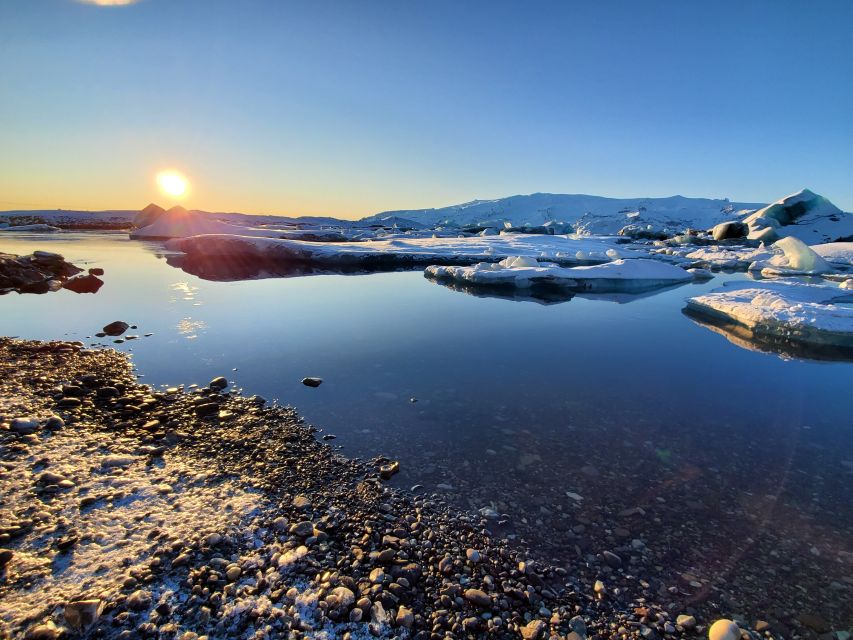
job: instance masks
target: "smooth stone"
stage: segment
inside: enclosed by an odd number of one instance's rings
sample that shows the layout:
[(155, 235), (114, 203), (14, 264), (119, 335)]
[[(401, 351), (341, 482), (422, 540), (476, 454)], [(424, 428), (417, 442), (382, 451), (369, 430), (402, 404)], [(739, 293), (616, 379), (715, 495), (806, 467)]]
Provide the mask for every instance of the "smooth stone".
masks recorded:
[(464, 592), (465, 599), (474, 604), (483, 608), (490, 607), (492, 603), (491, 598), (484, 591), (477, 589), (469, 589)]
[(323, 382), (322, 378), (314, 377), (307, 377), (302, 379), (302, 384), (309, 387), (315, 388), (320, 386)]
[(39, 421), (33, 417), (20, 417), (12, 420), (10, 424), (10, 430), (21, 435), (28, 435), (36, 432), (39, 428)]
[(708, 632), (709, 640), (740, 640), (741, 636), (741, 631), (738, 625), (730, 619), (720, 619), (712, 624)]

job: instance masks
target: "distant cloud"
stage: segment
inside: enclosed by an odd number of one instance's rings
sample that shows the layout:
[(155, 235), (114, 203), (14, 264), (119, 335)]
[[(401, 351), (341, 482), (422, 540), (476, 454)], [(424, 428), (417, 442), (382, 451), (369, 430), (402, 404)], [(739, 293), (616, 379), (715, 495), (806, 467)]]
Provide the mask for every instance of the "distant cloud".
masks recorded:
[(139, 2), (139, 0), (79, 0), (77, 1), (86, 4), (92, 4), (100, 6), (121, 6), (133, 4)]

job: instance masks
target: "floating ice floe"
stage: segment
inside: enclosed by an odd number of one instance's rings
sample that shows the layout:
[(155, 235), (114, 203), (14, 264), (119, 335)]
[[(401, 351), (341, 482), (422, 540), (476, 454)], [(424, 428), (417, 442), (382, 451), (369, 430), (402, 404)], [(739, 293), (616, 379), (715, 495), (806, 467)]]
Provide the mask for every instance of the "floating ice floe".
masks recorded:
[(517, 256), (538, 258), (562, 264), (598, 263), (620, 258), (633, 258), (646, 257), (646, 252), (626, 248), (612, 239), (594, 239), (552, 235), (508, 234), (493, 236), (402, 238), (356, 242), (321, 243), (292, 240), (216, 234), (171, 240), (165, 244), (168, 249), (183, 252), (190, 256), (224, 257), (334, 266), (384, 267), (438, 264), (471, 264), (479, 262), (496, 262), (504, 258)]
[(450, 266), (432, 265), (426, 268), (425, 276), (439, 280), (452, 280), (465, 284), (484, 286), (508, 286), (518, 288), (529, 288), (539, 286), (566, 288), (575, 291), (612, 292), (631, 292), (648, 290), (685, 282), (692, 280), (693, 276), (680, 267), (649, 259), (622, 259), (599, 265), (565, 268), (549, 262), (540, 263), (534, 258), (519, 256), (506, 258), (497, 263), (480, 263), (470, 266)]
[(782, 250), (782, 254), (777, 254), (766, 260), (759, 260), (749, 266), (750, 271), (760, 270), (763, 276), (771, 276), (800, 274), (811, 275), (826, 273), (832, 271), (833, 267), (829, 264), (809, 246), (795, 237), (790, 236), (781, 239), (773, 244), (774, 249)]
[(807, 344), (853, 346), (853, 307), (845, 303), (853, 302), (853, 292), (833, 286), (808, 284), (791, 280), (732, 283), (709, 293), (688, 299), (685, 311), (715, 320), (737, 324), (747, 329), (756, 337), (782, 338)]
[(709, 245), (697, 248), (688, 246), (680, 247), (669, 247), (663, 250), (659, 250), (654, 253), (681, 258), (684, 262), (698, 268), (707, 268), (741, 270), (745, 270), (756, 261), (767, 260), (774, 256), (775, 252), (764, 247), (732, 246)]
[(0, 231), (7, 232), (19, 232), (42, 233), (58, 232), (62, 230), (58, 227), (46, 224), (27, 224), (25, 225), (11, 225), (0, 227)]

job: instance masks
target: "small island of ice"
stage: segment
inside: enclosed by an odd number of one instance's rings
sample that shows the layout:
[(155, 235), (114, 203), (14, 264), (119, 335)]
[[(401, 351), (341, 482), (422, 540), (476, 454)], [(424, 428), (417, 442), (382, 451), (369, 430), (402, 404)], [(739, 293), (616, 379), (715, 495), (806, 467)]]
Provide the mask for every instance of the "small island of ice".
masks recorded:
[(463, 284), (485, 286), (506, 286), (518, 288), (528, 288), (539, 286), (566, 288), (575, 291), (604, 292), (638, 292), (678, 284), (692, 280), (694, 276), (678, 266), (648, 259), (621, 259), (599, 265), (571, 267), (567, 268), (548, 262), (541, 263), (533, 258), (519, 256), (506, 258), (497, 263), (482, 262), (469, 266), (450, 266), (432, 265), (426, 268), (425, 276), (439, 280), (452, 280)]

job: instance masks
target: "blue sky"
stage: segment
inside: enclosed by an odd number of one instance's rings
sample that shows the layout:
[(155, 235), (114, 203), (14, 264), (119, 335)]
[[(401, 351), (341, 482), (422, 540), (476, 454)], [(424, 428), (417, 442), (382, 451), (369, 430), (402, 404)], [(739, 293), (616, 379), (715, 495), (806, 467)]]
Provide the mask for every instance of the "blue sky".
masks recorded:
[(180, 169), (192, 182), (185, 206), (216, 210), (357, 217), (386, 209), (427, 207), (536, 191), (624, 196), (689, 195), (767, 202), (806, 186), (853, 211), (853, 45), (853, 2), (634, 2), (380, 2), (145, 0), (126, 6), (103, 7), (72, 0), (0, 0), (0, 208), (139, 208), (151, 200), (171, 204), (158, 191), (153, 177), (164, 168)]

